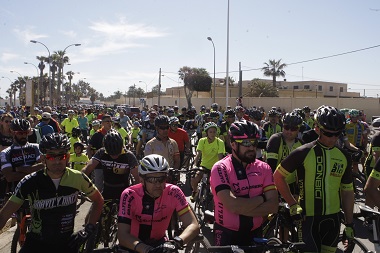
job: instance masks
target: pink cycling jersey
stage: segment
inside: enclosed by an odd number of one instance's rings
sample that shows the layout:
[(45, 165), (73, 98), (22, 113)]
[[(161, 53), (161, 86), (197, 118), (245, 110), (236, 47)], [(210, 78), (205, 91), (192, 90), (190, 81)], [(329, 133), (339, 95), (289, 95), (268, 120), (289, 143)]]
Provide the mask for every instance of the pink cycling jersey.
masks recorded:
[(165, 232), (169, 225), (173, 212), (177, 210), (178, 216), (181, 216), (189, 211), (190, 208), (181, 189), (175, 185), (167, 184), (162, 194), (159, 198), (154, 199), (145, 193), (142, 184), (138, 184), (129, 187), (122, 192), (118, 217), (118, 222), (129, 224), (131, 227), (130, 234), (145, 242), (152, 242), (160, 240), (165, 237)]
[(217, 195), (220, 190), (230, 190), (236, 197), (250, 198), (261, 195), (267, 191), (275, 189), (271, 167), (266, 163), (256, 159), (256, 161), (248, 165), (246, 169), (244, 169), (239, 161), (230, 155), (225, 158), (214, 165), (211, 171), (210, 181), (212, 192), (214, 197), (215, 211), (215, 222), (221, 226), (234, 231), (246, 230), (251, 231), (259, 227), (263, 221), (263, 217), (248, 217), (243, 215), (235, 214), (225, 208), (224, 208)]

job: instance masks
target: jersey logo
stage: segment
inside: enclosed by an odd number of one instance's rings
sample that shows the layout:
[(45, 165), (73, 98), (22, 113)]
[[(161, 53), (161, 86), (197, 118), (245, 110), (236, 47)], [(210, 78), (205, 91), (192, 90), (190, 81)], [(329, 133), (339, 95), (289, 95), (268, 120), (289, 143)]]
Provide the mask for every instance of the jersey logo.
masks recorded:
[(343, 165), (344, 164), (338, 163), (334, 163), (333, 167), (331, 171), (330, 175), (336, 177), (341, 177), (344, 172)]

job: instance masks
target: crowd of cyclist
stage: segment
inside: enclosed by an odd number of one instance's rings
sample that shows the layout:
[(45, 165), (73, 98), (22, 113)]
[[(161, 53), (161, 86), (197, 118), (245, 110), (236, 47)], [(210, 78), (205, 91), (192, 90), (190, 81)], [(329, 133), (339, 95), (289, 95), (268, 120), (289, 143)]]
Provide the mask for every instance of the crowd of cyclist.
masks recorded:
[[(262, 107), (243, 108), (240, 104), (234, 108), (226, 107), (223, 112), (218, 104), (214, 103), (208, 108), (202, 104), (199, 111), (194, 107), (160, 106), (156, 105), (142, 110), (141, 117), (128, 118), (124, 109), (102, 108), (85, 109), (80, 107), (63, 108), (34, 108), (34, 112), (24, 110), (2, 111), (0, 125), (1, 165), (0, 198), (5, 199), (7, 191), (14, 194), (0, 212), (0, 229), (8, 218), (27, 200), (31, 206), (33, 223), (22, 252), (49, 252), (53, 248), (57, 252), (76, 252), (94, 231), (103, 205), (103, 199), (120, 199), (118, 240), (121, 246), (133, 252), (174, 252), (199, 234), (199, 227), (182, 191), (178, 186), (166, 183), (169, 168), (181, 169), (186, 155), (193, 153), (191, 144), (196, 144), (194, 165), (204, 168), (191, 179), (191, 202), (197, 197), (198, 184), (204, 173), (209, 173), (215, 208), (214, 245), (250, 245), (253, 237), (262, 237), (261, 226), (267, 216), (277, 211), (280, 195), (289, 205), (292, 218), (303, 223), (302, 239), (306, 244), (305, 252), (335, 252), (341, 224), (340, 210), (344, 210), (345, 220), (344, 234), (349, 241), (355, 236), (352, 217), (354, 197), (352, 179), (352, 172), (368, 180), (366, 204), (372, 207), (379, 206), (377, 189), (380, 181), (380, 165), (377, 161), (380, 153), (380, 134), (373, 136), (368, 153), (367, 147), (369, 128), (362, 117), (363, 113), (355, 109), (348, 110), (347, 114), (331, 106), (322, 106), (313, 110), (306, 106), (287, 113), (275, 106), (266, 112)], [(75, 201), (81, 190), (94, 202), (83, 230), (74, 233)], [(165, 231), (175, 210), (186, 229), (171, 241), (166, 240)], [(363, 163), (363, 171), (359, 170), (358, 163)]]

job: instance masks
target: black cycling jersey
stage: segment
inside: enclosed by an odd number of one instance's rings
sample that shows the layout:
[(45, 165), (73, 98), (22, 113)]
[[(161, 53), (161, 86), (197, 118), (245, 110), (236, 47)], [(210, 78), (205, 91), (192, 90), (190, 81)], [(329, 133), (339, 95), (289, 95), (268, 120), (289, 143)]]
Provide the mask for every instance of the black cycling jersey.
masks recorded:
[(0, 134), (0, 145), (6, 147), (11, 146), (13, 143), (13, 137), (11, 136), (6, 136), (1, 133)]
[(125, 188), (129, 186), (129, 182), (130, 170), (138, 165), (138, 161), (133, 153), (129, 151), (125, 151), (124, 153), (120, 154), (117, 159), (113, 159), (110, 155), (106, 153), (105, 148), (100, 148), (92, 158), (99, 162), (99, 166), (96, 167), (96, 169), (103, 169), (104, 180), (103, 197), (106, 199), (119, 199), (122, 192)]
[(3, 169), (7, 167), (11, 167), (15, 168), (18, 167), (34, 165), (36, 162), (40, 157), (40, 153), (39, 149), (38, 144), (32, 143), (28, 143), (23, 146), (19, 146), (18, 144), (13, 144), (9, 147), (5, 149), (0, 153), (1, 161), (1, 169)]
[(88, 196), (94, 194), (96, 189), (89, 178), (81, 172), (68, 168), (60, 180), (57, 188), (50, 177), (46, 174), (46, 169), (35, 172), (28, 175), (23, 178), (16, 187), (14, 195), (9, 200), (22, 205), (23, 201), (28, 201), (31, 208), (31, 213), (32, 219), (30, 231), (34, 239), (51, 244), (55, 243), (60, 244), (67, 241), (73, 232), (74, 228), (74, 221), (76, 213), (76, 205), (78, 194), (81, 190)]

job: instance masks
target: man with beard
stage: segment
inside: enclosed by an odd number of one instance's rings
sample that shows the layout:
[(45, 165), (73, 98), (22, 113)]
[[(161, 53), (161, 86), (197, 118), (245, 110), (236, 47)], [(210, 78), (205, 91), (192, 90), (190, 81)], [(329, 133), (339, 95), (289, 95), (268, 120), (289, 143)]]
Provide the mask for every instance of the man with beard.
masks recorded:
[(10, 129), (14, 140), (13, 144), (9, 147), (0, 152), (1, 162), (1, 170), (5, 177), (7, 181), (13, 184), (10, 190), (13, 191), (16, 185), (22, 178), (31, 173), (43, 168), (43, 165), (40, 161), (40, 153), (39, 149), (38, 144), (32, 143), (28, 143), (27, 138), (30, 131), (31, 130), (29, 121), (22, 119), (12, 119)]
[(231, 123), (229, 133), (232, 151), (232, 155), (228, 156), (214, 165), (211, 171), (210, 181), (212, 192), (214, 196), (215, 217), (214, 230), (214, 242), (216, 246), (231, 245), (251, 245), (253, 237), (261, 237), (262, 233), (260, 227), (263, 221), (263, 217), (271, 213), (277, 212), (278, 206), (278, 195), (274, 184), (272, 171), (269, 165), (257, 159), (256, 158), (256, 149), (258, 141), (258, 131), (256, 125), (249, 121)]

